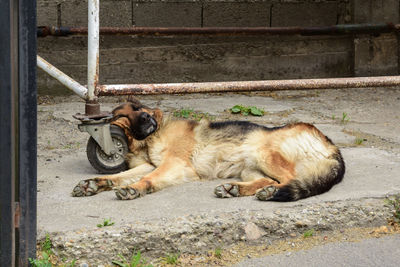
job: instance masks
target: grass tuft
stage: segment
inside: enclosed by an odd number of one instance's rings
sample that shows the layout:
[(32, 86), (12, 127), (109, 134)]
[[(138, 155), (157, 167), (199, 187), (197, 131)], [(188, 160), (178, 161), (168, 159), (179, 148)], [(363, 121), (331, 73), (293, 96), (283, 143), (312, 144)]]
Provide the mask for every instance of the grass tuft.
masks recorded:
[(355, 144), (358, 145), (362, 145), (365, 140), (366, 142), (366, 139), (362, 138), (356, 138), (355, 140)]
[(182, 118), (194, 120), (199, 121), (204, 118), (205, 119), (212, 121), (215, 120), (215, 116), (210, 115), (209, 113), (197, 112), (192, 109), (181, 109), (173, 112), (173, 116), (178, 118)]
[(179, 254), (170, 254), (166, 255), (166, 256), (162, 258), (162, 262), (166, 264), (174, 265), (178, 264), (178, 262)]
[(313, 236), (315, 232), (314, 229), (310, 229), (308, 230), (303, 233), (303, 237), (305, 238), (312, 237)]
[(129, 262), (123, 255), (119, 254), (118, 253), (118, 257), (122, 260), (121, 261), (117, 261), (117, 260), (112, 261), (112, 264), (122, 267), (153, 267), (153, 265), (149, 264), (146, 263), (146, 259), (142, 258), (140, 251), (139, 251), (135, 254), (134, 252)]
[(52, 267), (52, 265), (50, 261), (50, 255), (43, 251), (40, 259), (33, 259), (29, 258), (29, 263), (34, 267)]
[(343, 112), (342, 115), (342, 119), (341, 120), (342, 124), (344, 124), (348, 123), (350, 119), (347, 113), (345, 112)]
[(218, 247), (214, 250), (214, 256), (219, 259), (222, 257), (222, 248)]

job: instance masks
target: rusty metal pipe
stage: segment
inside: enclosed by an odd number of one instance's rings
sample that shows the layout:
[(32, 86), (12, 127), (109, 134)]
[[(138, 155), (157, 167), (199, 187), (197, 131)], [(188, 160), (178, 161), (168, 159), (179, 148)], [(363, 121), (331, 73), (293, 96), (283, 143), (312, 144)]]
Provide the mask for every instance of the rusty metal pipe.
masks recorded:
[(88, 57), (87, 76), (88, 86), (87, 84), (88, 91), (87, 96), (87, 100), (92, 102), (96, 100), (95, 91), (97, 87), (99, 79), (99, 20), (100, 4), (99, 0), (89, 0), (88, 3)]
[[(297, 35), (311, 36), (316, 35), (337, 35), (360, 34), (375, 34), (397, 32), (400, 28), (400, 24), (386, 23), (380, 24), (344, 24), (331, 26), (317, 27), (167, 27), (107, 27), (100, 27), (100, 35), (142, 35), (155, 36), (178, 35)], [(81, 35), (88, 35), (88, 28), (84, 27), (65, 27), (43, 26), (37, 28), (37, 37), (56, 36)]]
[(103, 96), (122, 95), (145, 95), (195, 93), (235, 92), (246, 91), (264, 91), (287, 90), (322, 89), (362, 88), (371, 87), (391, 87), (400, 86), (400, 76), (384, 76), (380, 77), (369, 77), (347, 78), (308, 79), (282, 80), (248, 81), (218, 82), (190, 83), (175, 83), (153, 84), (131, 84), (109, 85), (99, 85), (99, 95)]

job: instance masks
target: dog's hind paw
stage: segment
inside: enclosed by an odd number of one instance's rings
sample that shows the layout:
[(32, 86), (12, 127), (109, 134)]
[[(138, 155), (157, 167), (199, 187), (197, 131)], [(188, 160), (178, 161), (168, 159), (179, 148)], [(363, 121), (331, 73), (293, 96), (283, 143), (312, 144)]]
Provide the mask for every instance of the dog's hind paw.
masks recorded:
[(131, 187), (117, 187), (115, 188), (114, 189), (115, 193), (118, 199), (123, 200), (131, 200), (139, 197), (140, 195), (140, 193), (135, 189)]
[(227, 183), (228, 184), (224, 184), (217, 186), (214, 190), (214, 192), (217, 197), (222, 198), (239, 197), (240, 195), (239, 190), (239, 186), (235, 184), (231, 184)]
[(278, 189), (274, 186), (267, 186), (263, 188), (262, 188), (256, 192), (256, 195), (255, 195), (258, 200), (266, 201), (270, 199), (274, 196)]
[(74, 197), (92, 196), (103, 191), (110, 190), (110, 189), (113, 184), (114, 183), (110, 180), (101, 180), (97, 178), (93, 178), (95, 179), (89, 179), (80, 181), (74, 188), (71, 194)]

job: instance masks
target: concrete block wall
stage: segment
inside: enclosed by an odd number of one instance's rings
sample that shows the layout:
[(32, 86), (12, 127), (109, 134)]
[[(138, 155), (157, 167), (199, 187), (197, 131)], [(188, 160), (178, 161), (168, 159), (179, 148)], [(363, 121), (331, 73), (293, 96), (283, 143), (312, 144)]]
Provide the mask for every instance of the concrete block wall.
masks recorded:
[[(390, 75), (398, 73), (398, 41), (396, 35), (386, 34), (379, 36), (362, 35), (352, 36), (333, 36), (303, 37), (299, 36), (245, 37), (202, 37), (198, 36), (164, 37), (107, 36), (101, 36), (100, 71), (100, 83), (145, 83), (246, 80), (304, 78), (360, 76), (369, 75)], [(399, 0), (230, 0), (101, 0), (100, 17), (101, 26), (123, 27), (136, 26), (194, 27), (233, 26), (253, 27), (260, 26), (323, 26), (348, 23), (387, 22), (399, 23)], [(83, 84), (86, 82), (87, 41), (85, 36), (57, 37), (38, 38), (38, 54)], [(87, 26), (87, 0), (37, 0), (38, 25), (77, 26)], [(40, 70), (38, 76), (39, 93), (66, 92), (60, 84)]]
[[(386, 34), (381, 36), (365, 35), (359, 35), (354, 38), (354, 52), (355, 50), (354, 66), (355, 76), (389, 75), (396, 75), (400, 73), (399, 56), (399, 36), (392, 34)], [(399, 23), (399, 1), (375, 0), (354, 0), (354, 23), (379, 23), (388, 22)]]

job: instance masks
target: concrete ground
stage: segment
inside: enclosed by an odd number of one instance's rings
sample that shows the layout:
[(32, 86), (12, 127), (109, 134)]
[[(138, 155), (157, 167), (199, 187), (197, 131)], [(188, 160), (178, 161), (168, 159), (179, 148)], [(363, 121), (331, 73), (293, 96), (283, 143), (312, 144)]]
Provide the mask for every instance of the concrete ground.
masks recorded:
[[(384, 207), (383, 198), (400, 192), (400, 88), (386, 88), (380, 89), (371, 88), (365, 89), (294, 91), (271, 92), (244, 94), (226, 94), (150, 96), (139, 97), (146, 105), (159, 107), (168, 113), (182, 109), (192, 109), (197, 112), (207, 112), (217, 120), (228, 119), (248, 120), (269, 126), (298, 121), (313, 123), (340, 147), (346, 163), (346, 174), (344, 180), (327, 193), (292, 203), (261, 202), (251, 197), (227, 199), (216, 199), (213, 194), (214, 187), (224, 181), (219, 180), (195, 182), (174, 187), (131, 201), (118, 201), (112, 191), (85, 198), (73, 198), (70, 194), (73, 188), (80, 180), (98, 176), (87, 160), (85, 151), (88, 135), (77, 130), (77, 122), (71, 116), (84, 110), (84, 103), (75, 96), (49, 98), (41, 96), (38, 108), (38, 228), (39, 238), (49, 233), (60, 256), (78, 259), (78, 262), (107, 265), (120, 253), (129, 256), (133, 249), (140, 250), (149, 257), (155, 258), (169, 253), (200, 254), (218, 247), (228, 247), (239, 242), (262, 244), (274, 240), (301, 234), (308, 229), (327, 231), (353, 227), (372, 227), (386, 224), (392, 210)], [(247, 117), (229, 114), (228, 109), (237, 104), (262, 108), (267, 112), (263, 117)], [(111, 110), (122, 98), (102, 98), (102, 110)], [(101, 228), (96, 227), (105, 219), (111, 219), (113, 226)]]
[(292, 253), (283, 253), (255, 259), (251, 259), (245, 260), (234, 266), (237, 267), (256, 267), (279, 266), (328, 266), (332, 267), (353, 266), (367, 267), (378, 266), (395, 267), (399, 265), (400, 257), (400, 235), (393, 235), (395, 236), (386, 237), (379, 239), (368, 239), (355, 243), (344, 242), (340, 243), (333, 243), (314, 248), (306, 251), (300, 251)]

